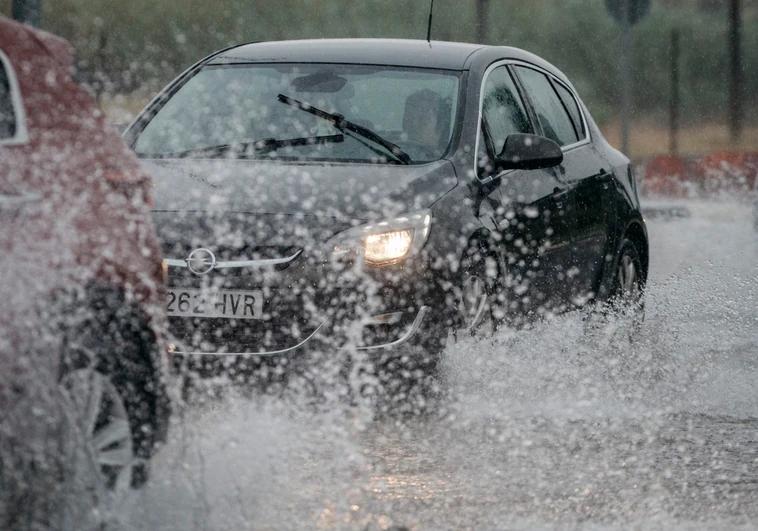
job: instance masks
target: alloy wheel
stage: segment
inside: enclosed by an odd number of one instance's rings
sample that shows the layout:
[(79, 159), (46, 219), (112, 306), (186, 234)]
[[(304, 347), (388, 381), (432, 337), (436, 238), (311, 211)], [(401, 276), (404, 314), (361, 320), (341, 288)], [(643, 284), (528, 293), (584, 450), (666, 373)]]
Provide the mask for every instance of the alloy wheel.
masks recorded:
[(487, 288), (484, 280), (476, 275), (470, 275), (464, 282), (461, 292), (461, 300), (460, 311), (464, 330), (468, 332), (473, 332), (484, 320), (487, 308), (488, 297)]
[(118, 391), (108, 377), (94, 370), (88, 369), (78, 369), (70, 372), (63, 377), (60, 385), (69, 404), (79, 421), (85, 440), (108, 489), (116, 495), (129, 490), (132, 480), (132, 471), (135, 460), (131, 427), (124, 403)]
[(635, 262), (631, 255), (625, 253), (619, 262), (617, 273), (619, 294), (618, 295), (621, 300), (630, 301), (636, 301), (639, 297), (639, 284), (637, 270)]

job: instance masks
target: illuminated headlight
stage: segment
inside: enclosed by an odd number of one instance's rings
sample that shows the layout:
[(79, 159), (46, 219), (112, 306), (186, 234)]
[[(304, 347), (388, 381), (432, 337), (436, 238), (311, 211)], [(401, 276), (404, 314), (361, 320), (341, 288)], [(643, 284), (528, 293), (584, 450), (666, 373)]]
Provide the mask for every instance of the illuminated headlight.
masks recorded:
[(420, 251), (427, 239), (431, 228), (431, 214), (427, 210), (408, 214), (400, 217), (376, 223), (353, 228), (337, 235), (330, 242), (333, 256), (341, 257), (353, 254), (361, 254), (367, 263), (373, 265), (386, 265), (396, 263)]
[(407, 255), (411, 248), (413, 240), (413, 230), (401, 230), (378, 234), (369, 235), (365, 238), (363, 244), (364, 251), (367, 262), (378, 263), (393, 261), (401, 259)]

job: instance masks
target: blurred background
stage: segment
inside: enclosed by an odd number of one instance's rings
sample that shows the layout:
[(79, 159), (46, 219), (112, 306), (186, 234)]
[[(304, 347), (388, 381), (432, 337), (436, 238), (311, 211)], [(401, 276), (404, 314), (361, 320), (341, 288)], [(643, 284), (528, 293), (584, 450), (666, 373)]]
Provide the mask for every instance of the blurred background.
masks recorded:
[[(41, 0), (41, 28), (67, 38), (77, 50), (79, 74), (116, 122), (128, 122), (152, 96), (181, 71), (214, 50), (244, 41), (333, 37), (374, 37), (425, 38), (429, 4), (428, 0), (256, 0), (216, 2), (205, 0), (176, 0), (167, 3), (150, 0)], [(736, 135), (730, 127), (730, 14), (735, 0), (653, 0), (649, 14), (632, 28), (632, 90), (630, 152), (637, 161), (674, 149), (686, 157), (721, 150), (757, 151), (758, 143), (758, 0), (739, 0), (740, 22), (741, 123)], [(474, 42), (521, 47), (542, 56), (563, 70), (573, 82), (610, 142), (620, 145), (620, 80), (621, 27), (609, 14), (604, 0), (435, 0), (432, 39)], [(678, 76), (680, 81), (676, 146), (670, 144), (670, 119), (672, 96), (672, 34), (679, 32)], [(0, 13), (11, 17), (13, 0), (0, 0)]]

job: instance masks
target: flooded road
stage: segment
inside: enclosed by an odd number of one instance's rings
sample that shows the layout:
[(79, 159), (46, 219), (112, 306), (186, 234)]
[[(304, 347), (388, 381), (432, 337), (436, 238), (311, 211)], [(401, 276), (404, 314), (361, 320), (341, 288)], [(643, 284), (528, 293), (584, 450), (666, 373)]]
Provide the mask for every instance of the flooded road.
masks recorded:
[[(634, 345), (621, 340), (613, 325), (588, 334), (581, 315), (567, 315), (514, 335), (503, 333), (481, 341), (467, 340), (447, 349), (440, 384), (447, 399), (433, 414), (409, 418), (375, 418), (367, 408), (339, 406), (317, 413), (295, 401), (224, 399), (183, 412), (172, 432), (171, 440), (155, 461), (152, 482), (115, 511), (113, 527), (127, 529), (577, 529), (725, 529), (758, 527), (758, 236), (753, 232), (750, 207), (736, 203), (687, 203), (690, 216), (650, 216), (651, 272), (646, 299), (646, 320)], [(652, 208), (668, 207), (669, 203), (647, 203)]]

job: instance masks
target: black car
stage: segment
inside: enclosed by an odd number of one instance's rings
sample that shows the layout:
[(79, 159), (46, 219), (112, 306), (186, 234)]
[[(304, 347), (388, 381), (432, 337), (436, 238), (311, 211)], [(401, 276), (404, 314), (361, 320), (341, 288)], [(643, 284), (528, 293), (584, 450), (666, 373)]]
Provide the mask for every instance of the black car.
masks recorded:
[(314, 40), (247, 44), (220, 51), (194, 65), (168, 86), (132, 123), (124, 136), (155, 177), (154, 218), (169, 268), (168, 309), (177, 358), (254, 361), (269, 356), (293, 360), (313, 345), (350, 348), (384, 364), (432, 372), (448, 338), (503, 325), (513, 326), (554, 313), (613, 300), (640, 301), (648, 269), (648, 239), (628, 159), (607, 143), (567, 78), (557, 68), (531, 53), (512, 48), (441, 42), (390, 40)]

